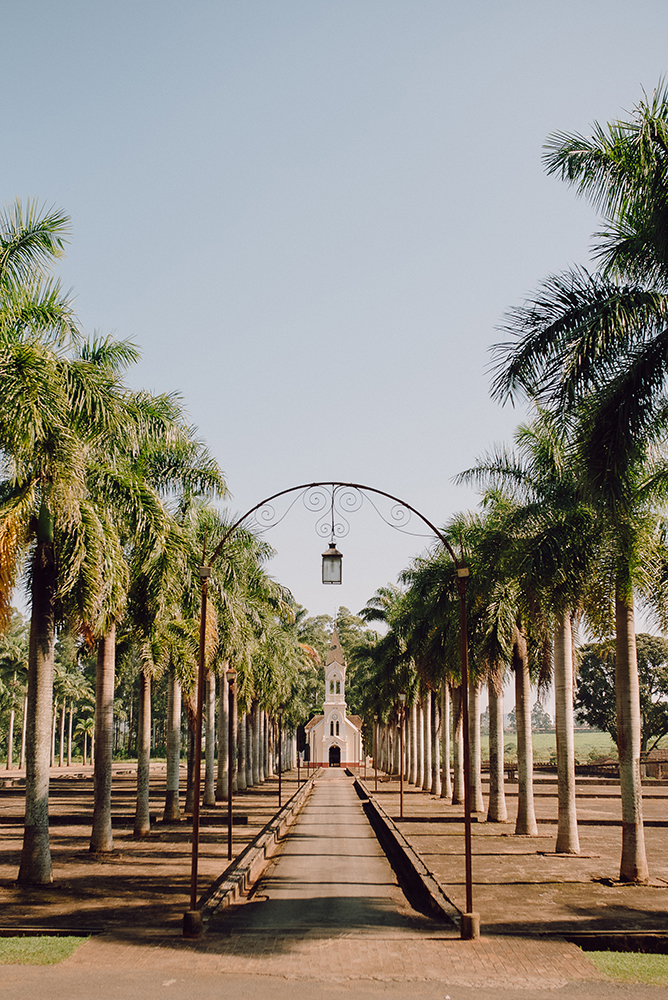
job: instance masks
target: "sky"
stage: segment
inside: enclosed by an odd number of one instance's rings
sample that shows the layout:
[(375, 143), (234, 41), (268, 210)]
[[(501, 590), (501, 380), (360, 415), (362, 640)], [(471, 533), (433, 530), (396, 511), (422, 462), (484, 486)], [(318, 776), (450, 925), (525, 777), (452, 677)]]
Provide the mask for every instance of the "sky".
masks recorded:
[[(490, 350), (508, 309), (521, 304), (548, 274), (587, 261), (597, 216), (561, 181), (545, 174), (541, 160), (546, 136), (558, 131), (582, 131), (625, 114), (667, 72), (668, 5), (654, 0), (562, 0), (560, 4), (538, 0), (191, 0), (187, 4), (170, 0), (0, 0), (4, 92), (0, 108), (0, 203), (29, 198), (64, 209), (71, 216), (71, 240), (57, 274), (73, 294), (83, 329), (138, 343), (143, 359), (127, 376), (132, 385), (156, 392), (175, 391), (227, 476), (231, 511), (241, 514), (275, 492), (313, 481), (357, 482), (404, 499), (438, 526), (478, 498), (452, 480), (496, 443), (509, 440), (526, 413), (490, 400)], [(389, 527), (368, 501), (348, 518), (341, 588), (320, 584), (320, 555), (327, 543), (316, 533), (318, 518), (298, 500), (266, 537), (278, 552), (268, 568), (312, 614), (333, 614), (341, 604), (356, 612), (430, 543), (414, 517), (405, 535)]]

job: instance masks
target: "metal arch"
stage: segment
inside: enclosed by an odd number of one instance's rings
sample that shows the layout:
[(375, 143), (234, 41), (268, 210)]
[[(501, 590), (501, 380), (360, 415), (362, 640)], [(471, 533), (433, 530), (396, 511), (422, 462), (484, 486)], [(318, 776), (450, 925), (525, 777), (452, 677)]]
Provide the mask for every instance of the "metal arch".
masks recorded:
[[(416, 508), (390, 493), (363, 484), (331, 481), (319, 481), (295, 486), (275, 493), (252, 507), (233, 523), (219, 542), (209, 562), (200, 566), (201, 586), (201, 606), (197, 717), (197, 731), (195, 749), (193, 820), (190, 909), (184, 916), (184, 935), (189, 919), (197, 915), (197, 878), (199, 835), (199, 815), (203, 697), (205, 670), (205, 631), (208, 579), (214, 562), (233, 533), (251, 514), (282, 496), (321, 487), (333, 487), (332, 506), (336, 489), (349, 489), (384, 497), (414, 514), (425, 524), (441, 542), (451, 557), (457, 572), (457, 581), (460, 603), (460, 631), (463, 741), (464, 745), (465, 838), (466, 894), (467, 917), (476, 917), (462, 922), (462, 937), (474, 936), (471, 928), (477, 924), (477, 915), (473, 915), (472, 870), (471, 794), (470, 781), (470, 751), (468, 733), (468, 651), (466, 593), (469, 571), (464, 562), (460, 562), (444, 534)], [(193, 925), (197, 925), (197, 921), (192, 919)]]
[(387, 492), (361, 484), (355, 483), (331, 481), (322, 481), (303, 484), (280, 491), (268, 497), (245, 512), (226, 532), (216, 548), (208, 564), (210, 568), (227, 541), (237, 528), (253, 513), (275, 500), (290, 493), (328, 486), (334, 489), (347, 488), (382, 496), (405, 508), (422, 520), (442, 543), (450, 555), (457, 570), (465, 568), (465, 564), (459, 561), (451, 545), (441, 531), (427, 518), (419, 511), (407, 502)]

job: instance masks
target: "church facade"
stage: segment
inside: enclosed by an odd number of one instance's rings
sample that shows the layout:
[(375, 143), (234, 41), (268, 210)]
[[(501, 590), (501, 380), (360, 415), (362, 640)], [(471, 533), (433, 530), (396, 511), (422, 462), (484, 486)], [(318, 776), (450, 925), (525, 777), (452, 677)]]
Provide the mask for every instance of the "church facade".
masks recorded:
[(347, 715), (345, 695), (346, 666), (337, 630), (335, 626), (325, 664), (325, 689), (324, 714), (313, 717), (305, 726), (306, 739), (309, 749), (310, 761), (320, 766), (358, 766), (362, 760), (362, 720), (356, 715)]

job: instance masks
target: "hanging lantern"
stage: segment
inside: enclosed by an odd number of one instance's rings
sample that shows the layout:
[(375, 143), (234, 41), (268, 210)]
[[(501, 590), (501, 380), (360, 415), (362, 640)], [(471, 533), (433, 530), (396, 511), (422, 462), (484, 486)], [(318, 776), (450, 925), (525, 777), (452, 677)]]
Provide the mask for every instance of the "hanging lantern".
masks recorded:
[(322, 580), (323, 584), (342, 584), (342, 555), (337, 549), (332, 538), (329, 548), (322, 555)]

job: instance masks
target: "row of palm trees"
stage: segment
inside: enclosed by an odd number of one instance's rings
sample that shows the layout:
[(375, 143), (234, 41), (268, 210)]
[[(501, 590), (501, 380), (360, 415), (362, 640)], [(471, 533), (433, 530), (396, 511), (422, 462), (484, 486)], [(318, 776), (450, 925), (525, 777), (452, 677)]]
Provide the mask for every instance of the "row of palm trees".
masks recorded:
[[(0, 482), (0, 630), (7, 631), (12, 621), (11, 597), (20, 578), (29, 581), (30, 620), (25, 714), (26, 810), (19, 883), (45, 883), (51, 880), (48, 804), (49, 770), (58, 714), (54, 704), (55, 636), (83, 644), (96, 658), (94, 693), (95, 798), (90, 847), (95, 853), (112, 850), (111, 787), (116, 660), (133, 661), (140, 678), (136, 836), (148, 833), (148, 763), (150, 751), (151, 683), (162, 674), (169, 675), (173, 729), (179, 729), (180, 690), (189, 720), (192, 758), (198, 630), (199, 566), (226, 530), (227, 518), (213, 505), (228, 495), (219, 467), (188, 422), (177, 397), (131, 390), (124, 381), (127, 368), (138, 356), (133, 344), (82, 335), (69, 298), (49, 272), (68, 235), (68, 219), (60, 212), (17, 203), (0, 216)], [(272, 550), (251, 532), (238, 530), (218, 558), (210, 586), (211, 603), (206, 640), (206, 666), (211, 677), (232, 661), (239, 672), (238, 697), (240, 712), (277, 712), (284, 705), (287, 723), (300, 722), (302, 674), (314, 652), (299, 641), (294, 600), (262, 567)], [(82, 692), (74, 691), (74, 676), (57, 678), (62, 752), (68, 709)]]
[[(496, 448), (458, 478), (482, 488), (481, 512), (454, 518), (446, 528), (449, 538), (475, 569), (469, 589), (472, 699), (483, 682), (489, 689), (492, 815), (498, 809), (502, 732), (499, 697), (507, 671), (515, 676), (519, 781), (518, 833), (535, 833), (531, 788), (530, 679), (544, 685), (554, 675), (559, 797), (557, 852), (578, 852), (573, 741), (574, 628), (581, 623), (600, 637), (615, 636), (616, 710), (622, 805), (621, 881), (647, 882), (640, 774), (641, 728), (635, 629), (635, 600), (639, 595), (665, 628), (665, 591), (668, 578), (665, 509), (668, 469), (666, 458), (668, 338), (668, 90), (662, 82), (650, 98), (644, 97), (627, 120), (594, 127), (592, 137), (559, 133), (547, 142), (546, 168), (572, 184), (602, 212), (602, 228), (593, 247), (596, 270), (574, 268), (546, 280), (531, 300), (509, 313), (504, 328), (508, 339), (494, 348), (493, 397), (503, 402), (524, 399), (533, 407), (534, 419), (518, 428), (513, 448)], [(399, 689), (414, 691), (412, 701), (439, 690), (444, 704), (449, 684), (458, 690), (456, 589), (453, 564), (443, 553), (417, 560), (404, 574), (402, 591), (378, 593), (366, 616), (384, 618), (390, 631), (371, 648), (356, 651), (369, 673), (368, 710), (387, 720)], [(470, 775), (477, 795), (478, 776)]]

